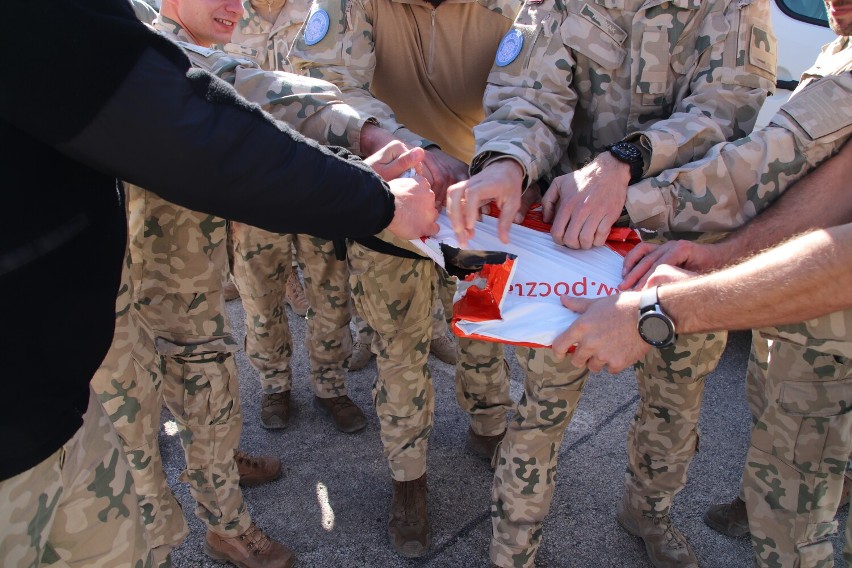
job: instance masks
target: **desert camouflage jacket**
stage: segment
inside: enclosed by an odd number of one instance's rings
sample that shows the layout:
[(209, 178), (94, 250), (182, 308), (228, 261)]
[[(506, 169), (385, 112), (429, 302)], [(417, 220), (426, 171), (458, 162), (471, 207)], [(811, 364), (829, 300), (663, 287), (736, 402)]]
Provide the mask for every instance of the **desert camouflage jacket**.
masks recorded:
[(237, 92), (298, 132), (323, 144), (345, 147), (356, 154), (360, 152), (360, 129), (371, 118), (362, 115), (344, 102), (339, 89), (327, 82), (290, 73), (265, 71), (250, 59), (237, 57), (218, 50), (197, 46), (179, 24), (161, 15), (155, 25), (157, 30), (179, 43), (195, 67), (203, 69), (233, 85)]
[(295, 72), (287, 57), (299, 30), (306, 19), (310, 6), (310, 0), (287, 0), (282, 10), (277, 17), (275, 22), (271, 23), (261, 17), (251, 4), (250, 0), (243, 1), (244, 15), (237, 25), (230, 43), (223, 46), (223, 50), (231, 54), (252, 59), (258, 63), (264, 70)]
[(640, 227), (668, 237), (685, 232), (712, 232), (729, 231), (744, 224), (759, 213), (791, 185), (840, 149), (852, 132), (852, 42), (849, 37), (841, 37), (824, 47), (815, 64), (802, 77), (799, 87), (771, 120), (769, 125), (740, 140), (716, 145), (702, 159), (664, 172), (657, 177), (644, 180), (628, 188), (627, 208), (634, 223)]
[(646, 177), (702, 156), (714, 143), (740, 138), (750, 132), (766, 95), (775, 90), (776, 42), (771, 30), (768, 0), (528, 0), (501, 46), (485, 94), (486, 120), (476, 127), (477, 154), (471, 169), (476, 172), (494, 158), (511, 156), (523, 166), (529, 183), (548, 175), (562, 175), (586, 164), (609, 145), (625, 138), (638, 143), (644, 152)]

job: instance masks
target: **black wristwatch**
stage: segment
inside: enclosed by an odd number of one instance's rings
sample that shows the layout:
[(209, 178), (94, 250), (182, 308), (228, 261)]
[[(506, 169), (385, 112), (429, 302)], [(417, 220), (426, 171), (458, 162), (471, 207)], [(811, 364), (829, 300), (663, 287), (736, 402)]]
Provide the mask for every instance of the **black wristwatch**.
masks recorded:
[(676, 336), (674, 323), (668, 315), (661, 308), (658, 297), (658, 286), (642, 290), (640, 298), (639, 310), (638, 331), (643, 340), (657, 348), (666, 347), (674, 343)]
[(629, 165), (630, 169), (630, 179), (629, 184), (633, 184), (641, 180), (644, 172), (644, 159), (642, 153), (637, 145), (631, 142), (622, 141), (606, 146), (606, 150), (610, 152), (614, 157), (620, 161)]

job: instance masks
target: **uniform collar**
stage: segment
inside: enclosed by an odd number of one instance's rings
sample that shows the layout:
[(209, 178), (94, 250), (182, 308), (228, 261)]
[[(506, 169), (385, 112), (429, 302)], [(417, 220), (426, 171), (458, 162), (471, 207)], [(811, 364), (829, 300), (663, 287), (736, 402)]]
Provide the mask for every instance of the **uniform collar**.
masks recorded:
[(168, 37), (191, 44), (196, 44), (195, 40), (189, 34), (179, 23), (169, 18), (164, 16), (160, 13), (157, 19), (154, 23), (154, 27)]

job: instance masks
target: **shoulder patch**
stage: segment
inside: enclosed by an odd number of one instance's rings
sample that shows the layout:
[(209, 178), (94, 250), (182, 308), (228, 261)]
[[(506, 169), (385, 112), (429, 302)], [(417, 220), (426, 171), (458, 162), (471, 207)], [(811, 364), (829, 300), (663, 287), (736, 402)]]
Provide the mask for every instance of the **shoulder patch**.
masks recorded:
[(837, 103), (848, 97), (848, 92), (836, 76), (829, 76), (812, 83), (792, 97), (781, 107), (781, 111), (785, 112), (798, 123), (801, 128), (814, 140), (827, 136), (852, 124), (852, 109), (847, 105)]
[(498, 47), (495, 59), (495, 65), (499, 67), (505, 67), (514, 61), (523, 48), (524, 40), (523, 33), (519, 30), (513, 28), (506, 33), (502, 39)]
[(306, 45), (311, 46), (320, 42), (326, 35), (329, 29), (330, 23), (330, 18), (328, 13), (323, 9), (319, 9), (310, 16), (305, 27), (304, 38)]
[(777, 57), (777, 41), (775, 36), (770, 29), (756, 25), (752, 25), (750, 37), (749, 54), (749, 63), (773, 75), (773, 77), (776, 73)]
[(182, 49), (188, 50), (203, 56), (204, 57), (210, 57), (219, 50), (214, 49), (202, 47), (188, 42), (179, 41), (177, 42)]

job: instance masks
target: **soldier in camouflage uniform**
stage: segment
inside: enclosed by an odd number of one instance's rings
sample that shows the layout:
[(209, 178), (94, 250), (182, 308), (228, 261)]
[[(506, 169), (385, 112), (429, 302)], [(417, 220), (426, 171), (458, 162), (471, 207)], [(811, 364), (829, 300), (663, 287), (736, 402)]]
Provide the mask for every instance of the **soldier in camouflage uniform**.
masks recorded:
[[(630, 214), (642, 227), (660, 234), (676, 234), (685, 230), (726, 231), (749, 223), (715, 245), (703, 246), (690, 243), (673, 243), (654, 252), (656, 263), (678, 264), (692, 270), (705, 271), (722, 266), (783, 240), (788, 234), (850, 221), (852, 210), (843, 206), (852, 147), (846, 143), (852, 133), (852, 115), (844, 101), (852, 101), (852, 41), (844, 35), (825, 47), (813, 66), (804, 73), (799, 86), (768, 126), (735, 143), (714, 147), (703, 160), (672, 170), (631, 187)], [(833, 566), (833, 553), (828, 539), (837, 529), (833, 519), (842, 491), (845, 469), (848, 476), (849, 425), (843, 403), (852, 397), (852, 388), (848, 387), (850, 347), (849, 312), (841, 312), (795, 326), (756, 330), (747, 378), (747, 396), (755, 427), (743, 479), (742, 494), (733, 503), (712, 507), (705, 518), (712, 527), (731, 528), (734, 524), (748, 523), (742, 535), (751, 531), (758, 566)], [(795, 206), (784, 200), (750, 222), (782, 193), (842, 147), (844, 151), (835, 159), (837, 196), (830, 195), (831, 179), (826, 183), (823, 169), (802, 180), (786, 198), (802, 196)], [(796, 394), (808, 403), (794, 409), (784, 395), (794, 384), (806, 390)], [(832, 18), (832, 28), (839, 33), (852, 33), (852, 18), (845, 24)], [(819, 395), (830, 390), (833, 398), (824, 401)], [(666, 255), (666, 250), (680, 250), (679, 257)], [(809, 429), (824, 431), (815, 439)], [(769, 346), (765, 354), (754, 347)]]
[[(544, 201), (546, 219), (552, 219), (554, 241), (576, 248), (602, 244), (623, 209), (628, 184), (703, 155), (714, 143), (747, 135), (767, 94), (775, 89), (775, 42), (771, 32), (767, 2), (717, 0), (672, 2), (545, 0), (528, 2), (501, 44), (484, 98), (489, 118), (475, 129), (478, 150), (472, 165), (473, 178), (449, 189), (448, 212), (463, 241), (470, 233), (478, 206), (493, 199), (501, 207), (500, 234), (505, 238), (523, 200), (534, 201), (535, 181), (552, 180)], [(625, 498), (619, 506), (618, 520), (630, 533), (642, 537), (654, 566), (695, 567), (698, 561), (684, 536), (671, 524), (669, 513), (673, 496), (684, 486), (688, 464), (698, 444), (697, 423), (705, 376), (714, 369), (725, 346), (726, 333), (680, 336), (673, 346), (651, 354), (637, 367), (640, 401), (629, 434)], [(576, 407), (588, 370), (554, 358), (550, 350), (519, 348), (515, 350), (527, 375), (524, 395), (499, 452), (492, 496), (492, 562), (503, 567), (531, 567), (541, 538), (541, 525), (551, 504), (558, 454), (564, 431)], [(484, 344), (459, 363), (471, 367), (500, 356), (501, 346)]]
[[(628, 285), (654, 271), (645, 288), (655, 287), (661, 308), (673, 318), (675, 328), (700, 329), (794, 320), (791, 310), (803, 310), (799, 317), (814, 317), (801, 323), (756, 329), (769, 348), (766, 369), (749, 369), (748, 399), (755, 421), (743, 479), (743, 493), (755, 554), (755, 567), (834, 567), (834, 552), (829, 538), (837, 532), (835, 513), (840, 502), (844, 476), (852, 443), (852, 318), (852, 309), (824, 314), (845, 306), (842, 294), (821, 288), (849, 284), (844, 274), (830, 276), (831, 282), (822, 280), (840, 251), (833, 251), (835, 258), (805, 264), (821, 255), (815, 248), (794, 248), (809, 238), (825, 239), (825, 235), (811, 234), (788, 244), (775, 256), (774, 267), (771, 252), (735, 269), (694, 282), (694, 292), (720, 299), (722, 304), (698, 308), (688, 280), (683, 287), (668, 270), (655, 270), (662, 263), (700, 272), (744, 259), (791, 234), (824, 226), (847, 231), (827, 239), (849, 243), (852, 202), (848, 188), (852, 148), (847, 142), (852, 129), (852, 115), (837, 118), (836, 107), (824, 103), (850, 100), (852, 81), (847, 68), (839, 80), (846, 85), (841, 97), (826, 99), (825, 80), (807, 82), (783, 108), (767, 129), (748, 136), (741, 149), (754, 140), (774, 141), (759, 151), (738, 152), (734, 145), (694, 165), (715, 181), (716, 175), (730, 168), (743, 217), (759, 216), (713, 245), (674, 240), (657, 249), (642, 245), (626, 258), (626, 266), (635, 267), (625, 278)], [(592, 359), (617, 371), (649, 347), (636, 334), (638, 293), (625, 292), (618, 301), (592, 302), (572, 298), (562, 301), (568, 308), (584, 313), (554, 344), (554, 350), (563, 354), (571, 344), (578, 344), (573, 357), (578, 364)], [(738, 216), (725, 216), (726, 206), (714, 219), (724, 230), (738, 228)], [(763, 197), (788, 189), (785, 173), (796, 178), (813, 171), (774, 202)], [(844, 558), (852, 562), (852, 525), (847, 524)], [(835, 153), (840, 152), (814, 171), (810, 151), (822, 146), (817, 162)], [(845, 43), (848, 37), (826, 47), (830, 53)], [(748, 305), (740, 298), (750, 292)]]
[[(425, 172), (441, 204), (446, 186), (466, 177), (473, 150), (472, 127), (484, 117), (480, 100), (496, 46), (521, 5), (515, 0), (465, 0), (448, 2), (416, 0), (315, 0), (309, 17), (290, 53), (291, 62), (300, 70), (338, 85), (352, 106), (379, 118), (381, 126), (407, 145), (426, 148)], [(373, 392), (385, 452), (394, 484), (388, 531), (393, 548), (408, 558), (425, 555), (431, 540), (427, 500), (426, 467), (427, 442), (433, 426), (434, 396), (427, 360), (433, 342), (447, 333), (444, 319), (436, 337), (432, 308), (436, 292), (448, 303), (451, 283), (447, 275), (409, 243), (385, 234), (376, 239), (351, 241), (348, 247), (350, 279), (357, 311), (376, 332), (375, 349), (379, 374)], [(472, 416), (467, 445), (473, 453), (489, 457), (505, 429), (507, 411), (511, 408), (507, 370), (501, 359), (456, 382), (459, 404)]]
[[(322, 41), (310, 46), (298, 43), (293, 46), (293, 61), (308, 61), (297, 65), (312, 76), (326, 79), (340, 87), (350, 103), (360, 110), (380, 118), (383, 128), (392, 132), (397, 139), (411, 145), (430, 149), (427, 159), (427, 177), (434, 176), (430, 181), (442, 200), (446, 185), (466, 176), (472, 150), (472, 142), (469, 131), (473, 124), (469, 117), (481, 113), (478, 104), (474, 108), (471, 103), (477, 97), (465, 94), (464, 101), (454, 100), (456, 96), (446, 98), (441, 91), (448, 88), (446, 71), (435, 74), (431, 67), (437, 63), (430, 59), (430, 69), (420, 76), (410, 73), (415, 67), (408, 62), (402, 63), (409, 84), (428, 83), (432, 92), (425, 104), (437, 111), (437, 115), (407, 106), (412, 101), (400, 96), (399, 68), (385, 67), (391, 63), (386, 52), (374, 49), (369, 42), (358, 46), (353, 53), (346, 56), (345, 68), (329, 70), (340, 61), (328, 62), (341, 44), (333, 45), (333, 40), (349, 41), (348, 36), (357, 37), (352, 28), (327, 32)], [(440, 288), (447, 282), (440, 278), (436, 283), (432, 314), (433, 327), (429, 348), (430, 353), (447, 364), (456, 364), (456, 346), (448, 333), (447, 314), (440, 296), (452, 295)], [(366, 366), (375, 332), (370, 323), (354, 313), (354, 321), (357, 335), (353, 353), (357, 369)], [(352, 24), (360, 31), (371, 33), (374, 24), (362, 16), (370, 8), (368, 3), (353, 2), (334, 7), (334, 11), (345, 11), (347, 28)], [(394, 32), (394, 37), (385, 40), (390, 47), (406, 41), (407, 31), (401, 29)], [(426, 0), (418, 0), (410, 5), (420, 6), (427, 17), (429, 13)], [(471, 82), (474, 95), (480, 86), (467, 75), (465, 80)], [(374, 77), (370, 59), (379, 65)], [(453, 60), (451, 73), (455, 73), (458, 62)], [(319, 9), (326, 9), (325, 2), (316, 2)], [(512, 17), (518, 9), (513, 6), (508, 9)], [(446, 35), (448, 41), (456, 42), (460, 39)], [(444, 0), (435, 0), (432, 4), (436, 8)], [(446, 28), (445, 24), (438, 22), (435, 29)], [(394, 59), (393, 65), (401, 64), (399, 59)], [(418, 58), (425, 60), (428, 56), (421, 54)], [(514, 0), (501, 0), (508, 5)], [(429, 22), (421, 21), (424, 28)]]
[[(97, 566), (108, 568), (149, 568), (154, 565), (148, 537), (140, 520), (141, 514), (124, 451), (108, 417), (92, 392), (82, 426), (62, 448), (30, 470), (0, 482), (0, 499), (4, 504), (4, 513), (0, 522), (0, 557), (4, 566), (87, 565), (97, 558)], [(86, 522), (96, 519), (101, 522)]]
[[(686, 276), (663, 268), (648, 279), (650, 287), (641, 292), (629, 291), (616, 298), (593, 301), (565, 296), (563, 305), (582, 314), (569, 330), (555, 341), (553, 349), (562, 354), (576, 344), (575, 359), (618, 370), (649, 348), (635, 331), (641, 296), (650, 291), (657, 297), (658, 311), (669, 314), (674, 328), (692, 332), (730, 327), (735, 329), (778, 322), (777, 326), (761, 330), (772, 337), (766, 387), (767, 404), (753, 430), (744, 483), (755, 555), (754, 567), (834, 567), (834, 553), (829, 537), (838, 531), (834, 515), (840, 498), (843, 474), (852, 443), (852, 376), (849, 346), (852, 298), (849, 286), (852, 276), (846, 259), (852, 249), (852, 222), (807, 233), (723, 271), (680, 282)], [(841, 202), (845, 219), (852, 219), (852, 204), (846, 183), (850, 154), (846, 154), (842, 177), (835, 178), (835, 186), (846, 184)], [(852, 562), (852, 525), (847, 523), (844, 563)], [(795, 210), (787, 207), (788, 218), (795, 224)], [(798, 324), (779, 323), (804, 319)]]
[[(109, 410), (126, 441), (137, 478), (146, 521), (160, 560), (187, 535), (185, 523), (164, 479), (155, 441), (149, 439), (158, 418), (161, 394), (179, 424), (188, 466), (182, 478), (188, 482), (197, 504), (196, 514), (209, 526), (204, 551), (218, 559), (236, 558), (239, 547), (259, 548), (285, 566), (294, 560), (291, 551), (268, 538), (252, 523), (238, 485), (238, 463), (233, 459), (241, 428), (237, 373), (232, 354), (237, 350), (225, 313), (221, 278), (227, 262), (225, 219), (178, 207), (141, 188), (128, 185), (128, 201), (130, 232), (129, 255), (129, 325), (139, 328), (139, 338), (122, 328), (97, 381), (100, 399)], [(364, 119), (340, 100), (340, 94), (332, 85), (307, 78), (260, 70), (253, 62), (197, 45), (198, 29), (192, 36), (171, 17), (178, 13), (168, 0), (156, 24), (157, 30), (180, 43), (194, 65), (229, 81), (242, 95), (314, 139), (358, 147)], [(267, 479), (279, 473), (281, 464), (260, 464)], [(120, 297), (118, 313), (120, 324), (126, 313)], [(243, 9), (237, 1), (233, 9)]]
[[(306, 294), (308, 306), (306, 345), (308, 349), (315, 406), (330, 416), (339, 430), (350, 433), (362, 430), (367, 424), (362, 410), (348, 397), (346, 386), (347, 360), (351, 353), (348, 274), (345, 261), (336, 258), (333, 242), (309, 235), (275, 234), (240, 223), (231, 223), (234, 247), (233, 274), (242, 298), (247, 329), (245, 349), (252, 365), (259, 371), (262, 393), (260, 421), (265, 428), (278, 429), (286, 427), (289, 421), (292, 380), (291, 359), (292, 343), (285, 305), (287, 295)], [(305, 0), (291, 0), (282, 4), (245, 1), (243, 5), (245, 12), (224, 51), (254, 60), (265, 70), (293, 72), (287, 54), (308, 12), (309, 2)], [(300, 279), (293, 265), (297, 258), (305, 279), (305, 292), (296, 291), (293, 284)], [(341, 140), (332, 143), (348, 146), (349, 141)]]

